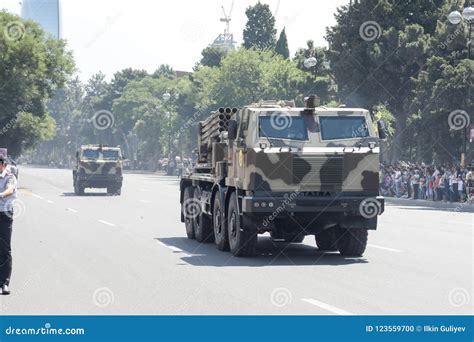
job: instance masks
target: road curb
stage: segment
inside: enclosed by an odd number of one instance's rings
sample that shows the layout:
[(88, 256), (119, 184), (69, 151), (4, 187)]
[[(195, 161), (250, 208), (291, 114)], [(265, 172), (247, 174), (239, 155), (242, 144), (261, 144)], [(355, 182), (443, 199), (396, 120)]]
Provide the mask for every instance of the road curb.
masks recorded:
[(460, 212), (474, 212), (474, 204), (454, 202), (455, 203), (436, 201), (418, 200), (402, 198), (385, 197), (385, 203), (389, 205), (402, 205), (407, 206), (426, 207), (438, 209), (452, 209), (449, 211)]

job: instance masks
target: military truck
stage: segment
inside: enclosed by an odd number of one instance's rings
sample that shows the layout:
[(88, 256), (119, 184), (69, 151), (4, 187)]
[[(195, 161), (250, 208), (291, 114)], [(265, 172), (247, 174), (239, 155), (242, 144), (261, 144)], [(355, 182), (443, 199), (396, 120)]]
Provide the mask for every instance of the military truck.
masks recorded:
[(74, 191), (76, 195), (84, 195), (85, 188), (106, 188), (108, 194), (115, 195), (121, 195), (121, 190), (123, 177), (122, 172), (123, 159), (120, 147), (111, 147), (104, 145), (82, 145), (76, 153), (76, 160), (73, 172), (73, 181)]
[(379, 194), (379, 141), (385, 137), (383, 121), (375, 122), (367, 110), (358, 108), (329, 108), (317, 106), (317, 96), (305, 98), (305, 108), (296, 108), (293, 102), (283, 101), (271, 101), (256, 103), (239, 109), (223, 108), (211, 113), (207, 119), (198, 123), (198, 136), (197, 163), (189, 173), (182, 175), (180, 185), (181, 221), (185, 223), (187, 237), (202, 242), (214, 242), (219, 250), (230, 250), (234, 256), (251, 256), (257, 254), (257, 235), (269, 232), (272, 238), (290, 243), (301, 243), (306, 235), (314, 235), (318, 248), (331, 251), (339, 251), (342, 255), (361, 256), (365, 250), (369, 231), (377, 228), (377, 218), (384, 210), (384, 199)]

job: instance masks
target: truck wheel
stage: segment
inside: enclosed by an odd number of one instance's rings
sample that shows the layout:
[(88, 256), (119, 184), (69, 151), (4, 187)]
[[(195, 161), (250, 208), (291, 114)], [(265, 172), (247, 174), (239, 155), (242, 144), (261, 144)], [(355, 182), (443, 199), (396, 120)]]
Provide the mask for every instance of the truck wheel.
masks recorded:
[(339, 237), (338, 244), (338, 248), (340, 253), (345, 256), (362, 256), (366, 248), (368, 237), (368, 231), (365, 229), (345, 229), (339, 228), (338, 231)]
[(331, 227), (333, 228), (325, 229), (321, 231), (315, 235), (315, 239), (318, 249), (328, 251), (334, 251), (338, 250), (337, 242), (337, 232), (335, 227)]
[(214, 199), (213, 210), (213, 225), (215, 240), (216, 248), (223, 251), (229, 250), (229, 238), (226, 224), (226, 220), (224, 212), (224, 207), (221, 202), (221, 199), (219, 193), (217, 193)]
[(252, 256), (256, 254), (257, 240), (257, 231), (255, 226), (249, 217), (244, 215), (240, 216), (239, 213), (237, 197), (234, 191), (231, 195), (229, 203), (227, 222), (230, 250), (233, 255), (239, 257)]
[(291, 235), (289, 234), (284, 237), (284, 241), (288, 243), (302, 243), (305, 237), (305, 235), (301, 234), (295, 234)]
[[(205, 214), (201, 208), (199, 208), (193, 217), (194, 223), (193, 222), (194, 229), (194, 233), (195, 237), (198, 242), (212, 242), (214, 238), (214, 233), (211, 219)], [(199, 188), (194, 189), (194, 205), (200, 204), (200, 196), (201, 192)]]
[(187, 237), (190, 239), (195, 239), (194, 230), (194, 225), (193, 227), (194, 221), (191, 215), (195, 214), (190, 212), (191, 210), (195, 210), (190, 207), (191, 205), (190, 201), (191, 202), (193, 198), (193, 187), (189, 186), (185, 188), (183, 196), (182, 211), (184, 218)]
[(112, 187), (107, 187), (107, 193), (111, 195), (117, 195), (117, 196), (121, 195), (121, 187), (119, 186), (110, 186)]
[(75, 185), (75, 187), (77, 190), (77, 195), (82, 196), (84, 195), (84, 191), (85, 189), (81, 182), (77, 181)]

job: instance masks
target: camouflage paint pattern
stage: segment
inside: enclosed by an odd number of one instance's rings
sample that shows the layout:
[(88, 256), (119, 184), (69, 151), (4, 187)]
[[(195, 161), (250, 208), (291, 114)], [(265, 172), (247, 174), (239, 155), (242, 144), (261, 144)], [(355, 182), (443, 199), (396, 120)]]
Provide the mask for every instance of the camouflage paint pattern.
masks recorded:
[[(97, 145), (84, 145), (79, 150), (79, 157), (76, 161), (75, 171), (79, 174), (94, 175), (121, 175), (123, 165), (121, 157), (121, 152), (120, 148), (114, 147), (102, 147), (102, 148)], [(105, 151), (117, 151), (119, 156), (116, 160), (104, 159), (100, 150)], [(87, 150), (99, 151), (99, 158), (85, 158), (83, 154)]]
[[(236, 141), (230, 146), (228, 158), (229, 163), (227, 185), (234, 186), (244, 190), (282, 192), (299, 190), (304, 191), (351, 192), (368, 192), (378, 195), (379, 152), (378, 139), (374, 125), (368, 111), (361, 109), (318, 107), (313, 112), (300, 108), (270, 106), (264, 107), (249, 106), (242, 109), (232, 117), (239, 123), (238, 135), (243, 143)], [(258, 127), (258, 116), (277, 116), (287, 120), (302, 115), (308, 129), (308, 139), (303, 141), (277, 138), (270, 139), (273, 147), (265, 136), (259, 136)], [(322, 140), (319, 121), (321, 116), (335, 117), (348, 116), (365, 118), (365, 129), (369, 135), (363, 138), (355, 136), (349, 138), (334, 140)], [(376, 147), (369, 148), (369, 142)]]

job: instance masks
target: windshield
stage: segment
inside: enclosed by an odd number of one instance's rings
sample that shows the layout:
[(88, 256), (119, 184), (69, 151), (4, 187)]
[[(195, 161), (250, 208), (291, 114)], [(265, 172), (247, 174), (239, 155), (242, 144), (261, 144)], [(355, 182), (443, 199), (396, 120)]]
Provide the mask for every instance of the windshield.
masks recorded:
[(104, 150), (102, 151), (103, 157), (103, 159), (114, 160), (120, 159), (119, 158), (119, 151), (115, 150)]
[(368, 137), (369, 134), (366, 122), (365, 117), (361, 116), (321, 116), (319, 118), (321, 129), (321, 135), (323, 140), (349, 139), (356, 138), (361, 138)]
[(308, 140), (308, 134), (306, 124), (304, 118), (301, 116), (293, 116), (285, 115), (277, 116), (271, 115), (273, 116), (261, 116), (259, 119), (259, 136), (264, 137), (266, 136), (270, 138), (284, 139), (299, 140)]
[(87, 150), (83, 150), (82, 157), (88, 159), (97, 159), (99, 158), (99, 154), (98, 150), (86, 149)]

